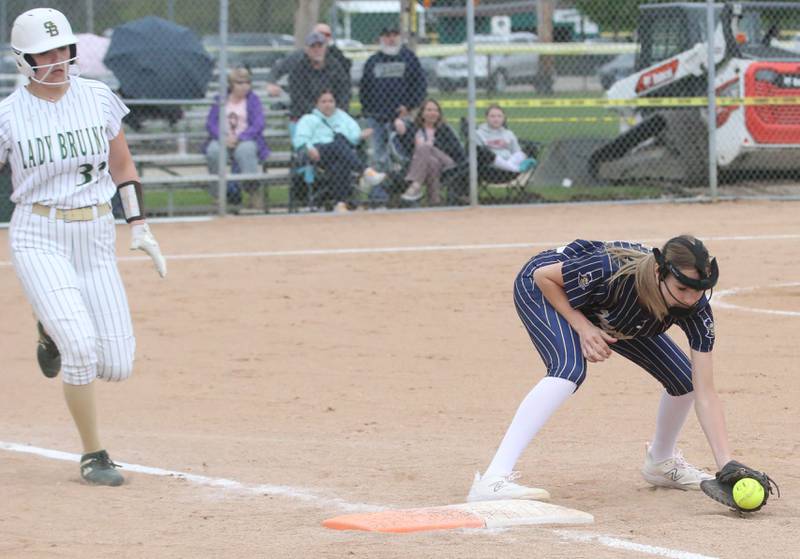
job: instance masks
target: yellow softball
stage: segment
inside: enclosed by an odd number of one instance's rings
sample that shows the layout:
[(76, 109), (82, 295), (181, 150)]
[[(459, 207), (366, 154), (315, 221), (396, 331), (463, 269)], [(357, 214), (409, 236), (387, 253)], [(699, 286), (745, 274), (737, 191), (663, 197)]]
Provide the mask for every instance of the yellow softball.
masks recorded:
[(762, 485), (756, 480), (752, 478), (741, 478), (734, 486), (732, 492), (734, 502), (742, 509), (747, 510), (751, 510), (760, 506), (764, 499), (764, 490)]

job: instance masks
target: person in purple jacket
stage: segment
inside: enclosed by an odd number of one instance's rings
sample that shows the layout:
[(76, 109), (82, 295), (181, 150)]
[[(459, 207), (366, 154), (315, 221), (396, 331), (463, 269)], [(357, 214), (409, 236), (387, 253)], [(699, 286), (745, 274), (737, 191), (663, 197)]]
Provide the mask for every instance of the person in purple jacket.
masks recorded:
[[(263, 136), (265, 124), (264, 111), (260, 100), (256, 94), (252, 92), (252, 78), (249, 69), (242, 67), (231, 69), (228, 75), (228, 94), (225, 104), (225, 113), (227, 117), (227, 134), (224, 143), (233, 164), (232, 172), (249, 173), (258, 173), (262, 162), (269, 156), (270, 150)], [(218, 173), (219, 151), (221, 147), (219, 125), (219, 97), (209, 111), (206, 126), (209, 136), (205, 151), (209, 171), (212, 175)], [(247, 202), (251, 208), (263, 208), (263, 195), (254, 182)], [(231, 184), (228, 189), (228, 202), (237, 203), (242, 201), (238, 186)], [(216, 195), (216, 186), (211, 185), (211, 195)]]

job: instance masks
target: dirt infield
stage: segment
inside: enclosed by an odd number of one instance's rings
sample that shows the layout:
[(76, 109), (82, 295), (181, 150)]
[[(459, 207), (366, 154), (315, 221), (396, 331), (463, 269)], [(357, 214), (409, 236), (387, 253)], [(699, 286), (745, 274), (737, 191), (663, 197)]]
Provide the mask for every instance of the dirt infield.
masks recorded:
[[(56, 381), (45, 380), (36, 367), (34, 318), (8, 261), (7, 230), (0, 231), (0, 294), (5, 319), (0, 324), (0, 351), (4, 381), (0, 403), (0, 557), (265, 557), (269, 558), (518, 557), (796, 557), (800, 537), (798, 412), (797, 337), (800, 329), (800, 203), (742, 202), (713, 205), (587, 205), (422, 212), (239, 218), (152, 225), (171, 265), (168, 280), (159, 280), (148, 261), (128, 257), (128, 232), (120, 226), (119, 252), (137, 334), (137, 367), (133, 378), (122, 385), (99, 385), (102, 436), (115, 461), (196, 475), (193, 481), (129, 470), (122, 488), (95, 488), (81, 485), (76, 464), (32, 454), (15, 444), (78, 454), (79, 442)], [(485, 468), (519, 402), (544, 371), (512, 306), (511, 285), (516, 272), (532, 253), (576, 238), (645, 240), (655, 244), (684, 231), (703, 237), (721, 264), (720, 289), (757, 288), (723, 300), (749, 308), (791, 311), (782, 315), (739, 309), (717, 308), (716, 384), (724, 400), (735, 456), (775, 477), (784, 493), (759, 513), (742, 520), (699, 493), (652, 489), (638, 475), (661, 391), (653, 379), (619, 356), (590, 367), (588, 381), (537, 437), (518, 465), (526, 481), (549, 489), (554, 502), (594, 514), (596, 524), (571, 528), (519, 527), (501, 531), (472, 530), (402, 535), (338, 532), (321, 527), (322, 520), (347, 511), (462, 503), (475, 471)], [(711, 469), (714, 462), (693, 414), (679, 442), (690, 461)]]

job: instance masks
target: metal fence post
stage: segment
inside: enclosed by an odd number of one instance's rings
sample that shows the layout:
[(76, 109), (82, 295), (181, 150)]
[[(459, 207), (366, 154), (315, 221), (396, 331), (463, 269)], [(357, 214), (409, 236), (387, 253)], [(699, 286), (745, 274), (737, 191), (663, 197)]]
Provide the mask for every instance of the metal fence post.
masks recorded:
[(468, 70), (468, 151), (469, 173), (469, 197), (471, 206), (477, 206), (478, 202), (477, 187), (477, 157), (476, 134), (476, 94), (475, 71), (475, 58), (474, 37), (475, 33), (474, 10), (474, 0), (466, 0), (467, 36)]
[(228, 0), (220, 0), (220, 22), (219, 26), (220, 42), (220, 50), (218, 60), (218, 75), (219, 135), (218, 140), (219, 144), (218, 163), (218, 215), (225, 215), (226, 211), (227, 177), (227, 147), (226, 143), (228, 124), (225, 112), (227, 81), (226, 71), (227, 67), (228, 17)]
[(707, 0), (707, 67), (708, 85), (707, 89), (708, 101), (708, 154), (709, 188), (712, 201), (717, 201), (718, 197), (716, 122), (716, 94), (715, 83), (716, 79), (715, 56), (715, 33), (714, 0)]

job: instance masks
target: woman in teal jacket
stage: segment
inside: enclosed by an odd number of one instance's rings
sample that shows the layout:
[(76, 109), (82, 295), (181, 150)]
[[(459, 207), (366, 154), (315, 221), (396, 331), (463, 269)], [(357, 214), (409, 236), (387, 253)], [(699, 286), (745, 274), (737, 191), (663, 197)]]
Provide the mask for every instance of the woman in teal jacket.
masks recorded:
[(361, 130), (359, 124), (346, 112), (337, 108), (332, 91), (326, 89), (321, 92), (317, 99), (316, 107), (312, 112), (305, 115), (298, 121), (292, 141), (295, 150), (306, 150), (310, 160), (325, 169), (332, 177), (332, 193), (337, 202), (337, 208), (345, 209), (347, 200), (352, 196), (352, 180), (354, 172), (361, 177), (359, 187), (366, 191), (384, 180), (386, 175), (368, 167), (361, 161), (356, 153), (355, 148), (361, 141), (371, 135), (372, 129)]

